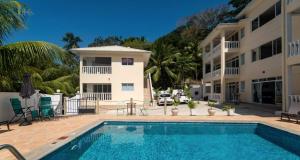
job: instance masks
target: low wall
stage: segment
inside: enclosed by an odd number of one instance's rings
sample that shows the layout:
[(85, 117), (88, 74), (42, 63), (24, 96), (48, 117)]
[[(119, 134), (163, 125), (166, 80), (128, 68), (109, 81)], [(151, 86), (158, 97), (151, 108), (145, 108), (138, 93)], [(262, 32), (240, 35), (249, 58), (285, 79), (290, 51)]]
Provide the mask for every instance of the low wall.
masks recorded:
[[(13, 118), (14, 114), (12, 107), (10, 103), (10, 98), (18, 98), (21, 102), (22, 106), (25, 106), (25, 99), (24, 99), (21, 97), (20, 97), (18, 92), (0, 92), (0, 122), (3, 121), (10, 120)], [(56, 113), (59, 113), (58, 109), (62, 109), (62, 95), (63, 94), (59, 93), (53, 95), (41, 94), (37, 91), (34, 95), (31, 96), (31, 98), (27, 100), (27, 104), (28, 106), (32, 106), (35, 108), (33, 109), (38, 109), (39, 98), (42, 96), (50, 96), (52, 100), (52, 104), (54, 109), (55, 109)]]

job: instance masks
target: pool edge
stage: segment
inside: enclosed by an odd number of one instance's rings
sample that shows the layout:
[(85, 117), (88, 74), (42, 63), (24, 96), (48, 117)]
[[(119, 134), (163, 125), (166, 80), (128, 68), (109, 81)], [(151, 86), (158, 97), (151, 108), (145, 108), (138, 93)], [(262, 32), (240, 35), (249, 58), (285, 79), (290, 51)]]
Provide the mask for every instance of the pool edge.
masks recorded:
[(201, 122), (206, 123), (204, 122), (211, 123), (241, 123), (239, 124), (246, 123), (261, 124), (281, 130), (285, 132), (286, 132), (300, 136), (300, 132), (290, 129), (281, 126), (258, 120), (257, 121), (237, 120), (187, 120), (183, 121), (177, 120), (130, 120), (126, 119), (122, 120), (104, 119), (106, 120), (100, 120), (93, 123), (87, 125), (78, 129), (73, 132), (71, 132), (66, 140), (59, 141), (55, 144), (47, 144), (42, 146), (36, 150), (30, 152), (24, 155), (27, 160), (34, 160), (43, 158), (75, 139), (80, 136), (84, 134), (90, 130), (102, 124), (105, 124), (105, 122), (143, 122), (147, 123), (155, 122), (160, 123), (158, 122), (167, 123), (184, 123)]

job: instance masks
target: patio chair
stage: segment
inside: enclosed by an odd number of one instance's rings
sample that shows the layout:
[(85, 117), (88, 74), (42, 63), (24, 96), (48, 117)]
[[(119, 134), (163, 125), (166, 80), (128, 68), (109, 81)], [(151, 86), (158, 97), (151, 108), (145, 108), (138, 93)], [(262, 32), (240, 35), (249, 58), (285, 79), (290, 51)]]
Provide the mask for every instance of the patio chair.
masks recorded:
[(298, 123), (300, 119), (300, 99), (299, 99), (296, 97), (292, 97), (291, 100), (291, 104), (288, 110), (288, 112), (285, 112), (281, 113), (281, 119), (282, 121), (285, 117), (286, 118), (290, 121), (291, 119), (295, 119), (297, 122)]
[(54, 117), (54, 111), (51, 104), (52, 104), (51, 101), (51, 97), (41, 97), (39, 102), (40, 114), (41, 118), (47, 118), (51, 119), (49, 118)]
[(7, 126), (7, 130), (11, 130), (10, 129), (9, 123), (10, 125), (9, 121), (2, 121), (1, 120), (0, 125), (6, 124)]
[(13, 118), (9, 121), (10, 123), (14, 121), (14, 120), (17, 121), (21, 120), (22, 118), (24, 119), (26, 118), (25, 113), (23, 110), (25, 108), (22, 108), (21, 101), (17, 98), (11, 98), (10, 101), (12, 108), (14, 112), (14, 114)]

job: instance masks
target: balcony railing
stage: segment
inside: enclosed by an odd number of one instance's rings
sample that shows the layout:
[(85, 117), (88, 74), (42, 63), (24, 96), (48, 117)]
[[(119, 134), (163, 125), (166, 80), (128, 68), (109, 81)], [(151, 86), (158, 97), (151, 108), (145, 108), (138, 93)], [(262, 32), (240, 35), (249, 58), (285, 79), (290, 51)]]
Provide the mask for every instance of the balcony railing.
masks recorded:
[(214, 54), (218, 53), (218, 52), (221, 48), (221, 44), (219, 44), (213, 48), (211, 53)]
[(289, 57), (294, 56), (300, 55), (300, 40), (296, 40), (298, 41), (291, 42), (289, 43), (289, 47), (288, 50), (289, 48), (288, 55)]
[(221, 69), (219, 69), (212, 72), (212, 77), (216, 77), (221, 75)]
[(300, 95), (289, 95), (290, 106), (291, 105), (300, 105)]
[(98, 93), (88, 92), (84, 92), (86, 93), (82, 93), (82, 98), (86, 98), (90, 100), (98, 100), (102, 101), (111, 100), (112, 98), (112, 94), (110, 93)]
[(239, 68), (237, 67), (226, 67), (225, 70), (225, 74), (228, 75), (238, 75), (239, 73)]
[(240, 42), (238, 41), (225, 41), (225, 48), (231, 49), (235, 49), (240, 47)]
[(111, 74), (112, 72), (112, 67), (110, 66), (83, 66), (82, 69), (82, 74)]

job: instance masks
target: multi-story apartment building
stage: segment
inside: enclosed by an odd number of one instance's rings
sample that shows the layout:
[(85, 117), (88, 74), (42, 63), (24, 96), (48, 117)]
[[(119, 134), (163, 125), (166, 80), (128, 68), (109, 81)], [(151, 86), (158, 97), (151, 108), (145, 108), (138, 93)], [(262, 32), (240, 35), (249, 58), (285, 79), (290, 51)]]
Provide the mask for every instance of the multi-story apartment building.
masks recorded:
[(94, 47), (71, 49), (72, 52), (80, 55), (80, 92), (82, 97), (96, 100), (96, 99), (100, 100), (101, 104), (115, 105), (119, 105), (124, 103), (124, 101), (129, 101), (131, 98), (138, 103), (143, 103), (144, 99), (144, 95), (145, 87), (150, 87), (145, 85), (144, 66), (146, 66), (148, 62), (151, 52), (149, 51), (118, 46), (106, 46), (102, 47)]
[(300, 0), (253, 0), (235, 17), (240, 20), (235, 23), (224, 23), (220, 24), (200, 43), (203, 50), (203, 71), (204, 75), (203, 80), (205, 85), (204, 94), (210, 98), (222, 102), (234, 101), (238, 99), (243, 102), (256, 103), (273, 104), (282, 105), (285, 111), (289, 103), (289, 95), (296, 95), (300, 93), (300, 88), (296, 84), (300, 77), (300, 57), (299, 53), (300, 25)]

